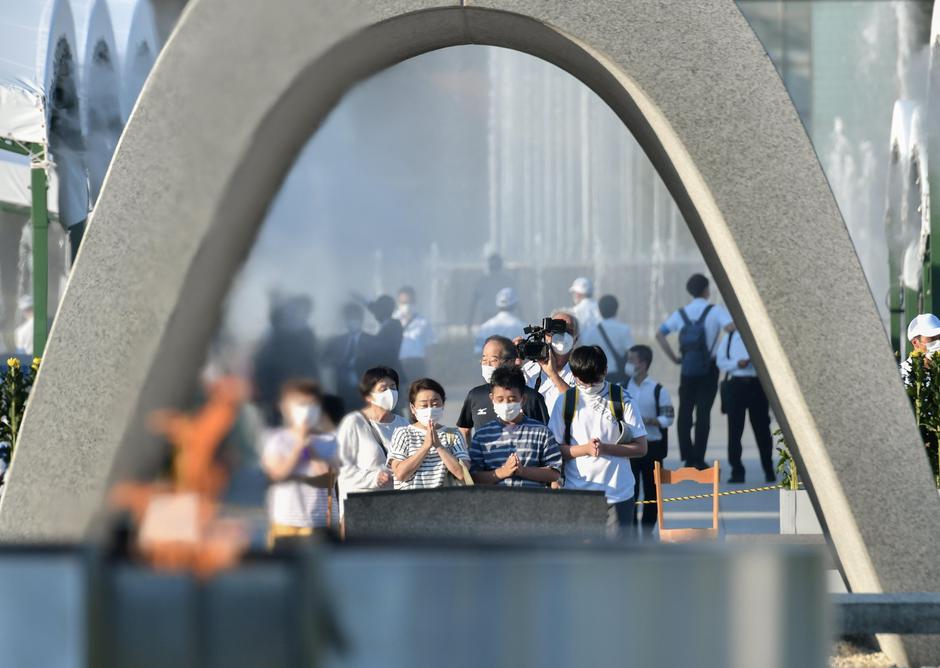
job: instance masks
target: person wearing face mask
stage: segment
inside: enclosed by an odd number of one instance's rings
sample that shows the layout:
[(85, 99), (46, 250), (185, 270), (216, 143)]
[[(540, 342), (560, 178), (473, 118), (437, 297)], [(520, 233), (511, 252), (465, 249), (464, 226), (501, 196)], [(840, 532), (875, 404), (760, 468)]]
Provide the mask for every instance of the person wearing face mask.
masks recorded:
[(634, 519), (635, 484), (630, 459), (642, 457), (647, 453), (647, 432), (639, 411), (629, 395), (622, 387), (606, 382), (607, 362), (605, 352), (596, 345), (576, 349), (571, 355), (570, 364), (577, 385), (558, 398), (553, 408), (550, 426), (565, 461), (564, 488), (569, 489), (604, 491), (608, 505), (607, 528), (611, 536), (623, 535), (626, 527), (632, 527)]
[(559, 480), (563, 463), (559, 448), (551, 432), (544, 424), (526, 416), (523, 411), (522, 400), (527, 387), (524, 375), (518, 368), (502, 366), (494, 371), (491, 378), (491, 401), (496, 418), (476, 431), (472, 439), (470, 449), (471, 471), (475, 483), (519, 487), (546, 487)]
[(524, 335), (525, 323), (514, 313), (519, 303), (514, 289), (508, 287), (500, 290), (496, 295), (496, 305), (499, 312), (481, 325), (475, 337), (475, 353), (481, 354), (486, 341), (494, 336), (501, 336), (511, 340)]
[(443, 387), (433, 379), (423, 378), (412, 383), (409, 390), (410, 407), (414, 418), (413, 424), (396, 429), (392, 437), (388, 455), (388, 464), (394, 476), (394, 486), (396, 490), (424, 489), (444, 486), (448, 475), (459, 481), (464, 481), (469, 460), (464, 440), (459, 431), (441, 426), (446, 397)]
[(279, 406), (285, 426), (272, 432), (263, 446), (261, 465), (271, 482), (267, 494), (267, 505), (269, 524), (269, 547), (277, 549), (308, 538), (316, 532), (338, 524), (336, 502), (333, 495), (332, 474), (337, 448), (335, 437), (320, 430), (322, 394), (318, 384), (313, 381), (298, 380), (286, 382), (281, 391)]
[[(634, 496), (639, 502), (641, 485), (644, 500), (651, 501), (656, 500), (656, 491), (654, 478), (654, 466), (656, 461), (662, 462), (668, 454), (668, 429), (674, 421), (674, 410), (669, 392), (666, 388), (648, 375), (653, 357), (653, 349), (644, 345), (634, 345), (629, 350), (624, 372), (631, 378), (626, 387), (629, 394), (634, 401), (647, 431), (647, 454), (642, 457), (630, 459), (635, 481)], [(657, 521), (657, 509), (655, 503), (643, 504), (642, 513), (641, 528), (645, 536), (651, 535)]]
[[(506, 337), (495, 335), (486, 339), (481, 358), (481, 373), (484, 383), (471, 389), (468, 393), (457, 421), (457, 426), (460, 430), (466, 443), (470, 441), (472, 431), (477, 430), (497, 418), (491, 396), (491, 379), (495, 371), (500, 368), (517, 368), (516, 345)], [(525, 387), (522, 397), (522, 411), (528, 417), (543, 424), (548, 424), (549, 415), (543, 396), (533, 388)]]
[(362, 405), (358, 386), (360, 375), (358, 371), (359, 350), (365, 313), (362, 306), (353, 302), (348, 302), (342, 306), (341, 314), (346, 330), (343, 334), (334, 337), (327, 342), (322, 360), (323, 364), (332, 368), (334, 381), (337, 393), (349, 409), (357, 409)]
[(395, 316), (401, 323), (403, 330), (402, 340), (399, 355), (402, 373), (404, 380), (423, 378), (427, 373), (426, 359), (428, 348), (436, 343), (435, 335), (429, 319), (417, 313), (414, 287), (405, 286), (400, 289), (398, 296), (398, 304)]
[[(911, 321), (907, 329), (908, 338), (914, 351), (920, 351), (931, 357), (935, 352), (940, 352), (940, 318), (932, 314), (920, 314)], [(905, 384), (909, 383), (908, 378), (910, 370), (910, 356), (901, 365), (901, 374)]]
[(387, 465), (388, 448), (395, 429), (409, 424), (405, 418), (392, 412), (398, 402), (398, 389), (399, 377), (397, 371), (388, 367), (376, 367), (367, 370), (363, 375), (359, 387), (361, 396), (366, 408), (348, 414), (340, 423), (337, 434), (340, 469), (338, 478), (340, 497), (341, 515), (344, 511), (344, 502), (349, 493), (388, 488), (392, 486), (392, 475)]
[[(523, 367), (529, 386), (541, 393), (550, 412), (559, 397), (574, 385), (574, 377), (568, 363), (570, 357), (579, 337), (579, 323), (577, 318), (568, 310), (557, 310), (549, 316), (553, 319), (565, 320), (567, 331), (563, 334), (556, 334), (545, 337), (550, 349), (548, 359), (527, 362)], [(522, 339), (516, 339), (515, 344), (519, 343)]]

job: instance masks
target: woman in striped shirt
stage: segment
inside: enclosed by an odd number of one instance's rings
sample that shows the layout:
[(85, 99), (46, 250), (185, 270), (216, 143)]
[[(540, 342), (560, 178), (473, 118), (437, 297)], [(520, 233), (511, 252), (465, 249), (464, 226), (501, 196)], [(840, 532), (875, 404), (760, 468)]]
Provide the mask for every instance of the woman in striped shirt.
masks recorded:
[(431, 488), (443, 486), (448, 475), (462, 481), (465, 477), (465, 467), (470, 459), (462, 436), (456, 429), (440, 426), (446, 396), (443, 387), (433, 379), (425, 378), (416, 381), (410, 385), (409, 397), (414, 423), (405, 427), (400, 427), (394, 432), (389, 449), (388, 462), (394, 477), (394, 488), (400, 490)]

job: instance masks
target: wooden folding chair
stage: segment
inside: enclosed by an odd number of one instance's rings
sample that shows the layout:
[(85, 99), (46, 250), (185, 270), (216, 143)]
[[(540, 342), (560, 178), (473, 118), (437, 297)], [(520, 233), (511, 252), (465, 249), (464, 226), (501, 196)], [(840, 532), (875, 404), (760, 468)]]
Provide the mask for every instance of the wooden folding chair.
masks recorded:
[[(719, 486), (720, 474), (718, 461), (714, 461), (713, 467), (703, 470), (690, 467), (681, 468), (674, 471), (662, 468), (660, 462), (656, 461), (654, 467), (654, 476), (657, 498), (657, 509), (660, 542), (686, 542), (698, 540), (714, 540), (718, 538), (719, 498)], [(685, 481), (691, 481), (704, 484), (713, 484), (712, 528), (676, 528), (668, 529), (664, 527), (663, 498), (662, 485), (667, 484), (676, 484)]]

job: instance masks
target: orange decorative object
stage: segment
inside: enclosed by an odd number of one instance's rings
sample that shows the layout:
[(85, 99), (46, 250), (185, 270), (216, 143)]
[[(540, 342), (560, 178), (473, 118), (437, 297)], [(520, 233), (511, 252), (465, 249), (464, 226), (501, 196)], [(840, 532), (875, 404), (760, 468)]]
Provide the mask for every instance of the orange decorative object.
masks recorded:
[(130, 511), (137, 529), (136, 552), (155, 568), (167, 570), (189, 570), (204, 579), (221, 570), (236, 565), (248, 545), (248, 531), (240, 521), (218, 518), (218, 499), (228, 480), (228, 471), (215, 460), (218, 447), (229, 432), (247, 395), (247, 387), (243, 381), (234, 377), (224, 377), (211, 386), (207, 403), (194, 415), (171, 411), (159, 411), (150, 416), (149, 425), (154, 432), (164, 435), (173, 447), (173, 479), (151, 483), (126, 482), (115, 485), (110, 495), (111, 507)]

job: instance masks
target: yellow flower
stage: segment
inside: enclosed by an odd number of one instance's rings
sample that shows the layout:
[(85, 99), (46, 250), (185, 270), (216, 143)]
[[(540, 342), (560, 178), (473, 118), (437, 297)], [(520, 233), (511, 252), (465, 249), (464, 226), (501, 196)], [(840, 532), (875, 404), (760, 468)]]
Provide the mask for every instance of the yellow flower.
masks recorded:
[(914, 358), (924, 356), (924, 351), (920, 350), (913, 350), (911, 353), (911, 357)]
[(37, 357), (39, 356), (33, 358), (32, 364), (31, 366), (33, 370), (37, 370), (40, 365), (41, 361), (41, 357)]
[(20, 360), (14, 357), (12, 357), (7, 359), (7, 366), (11, 369), (20, 369)]

